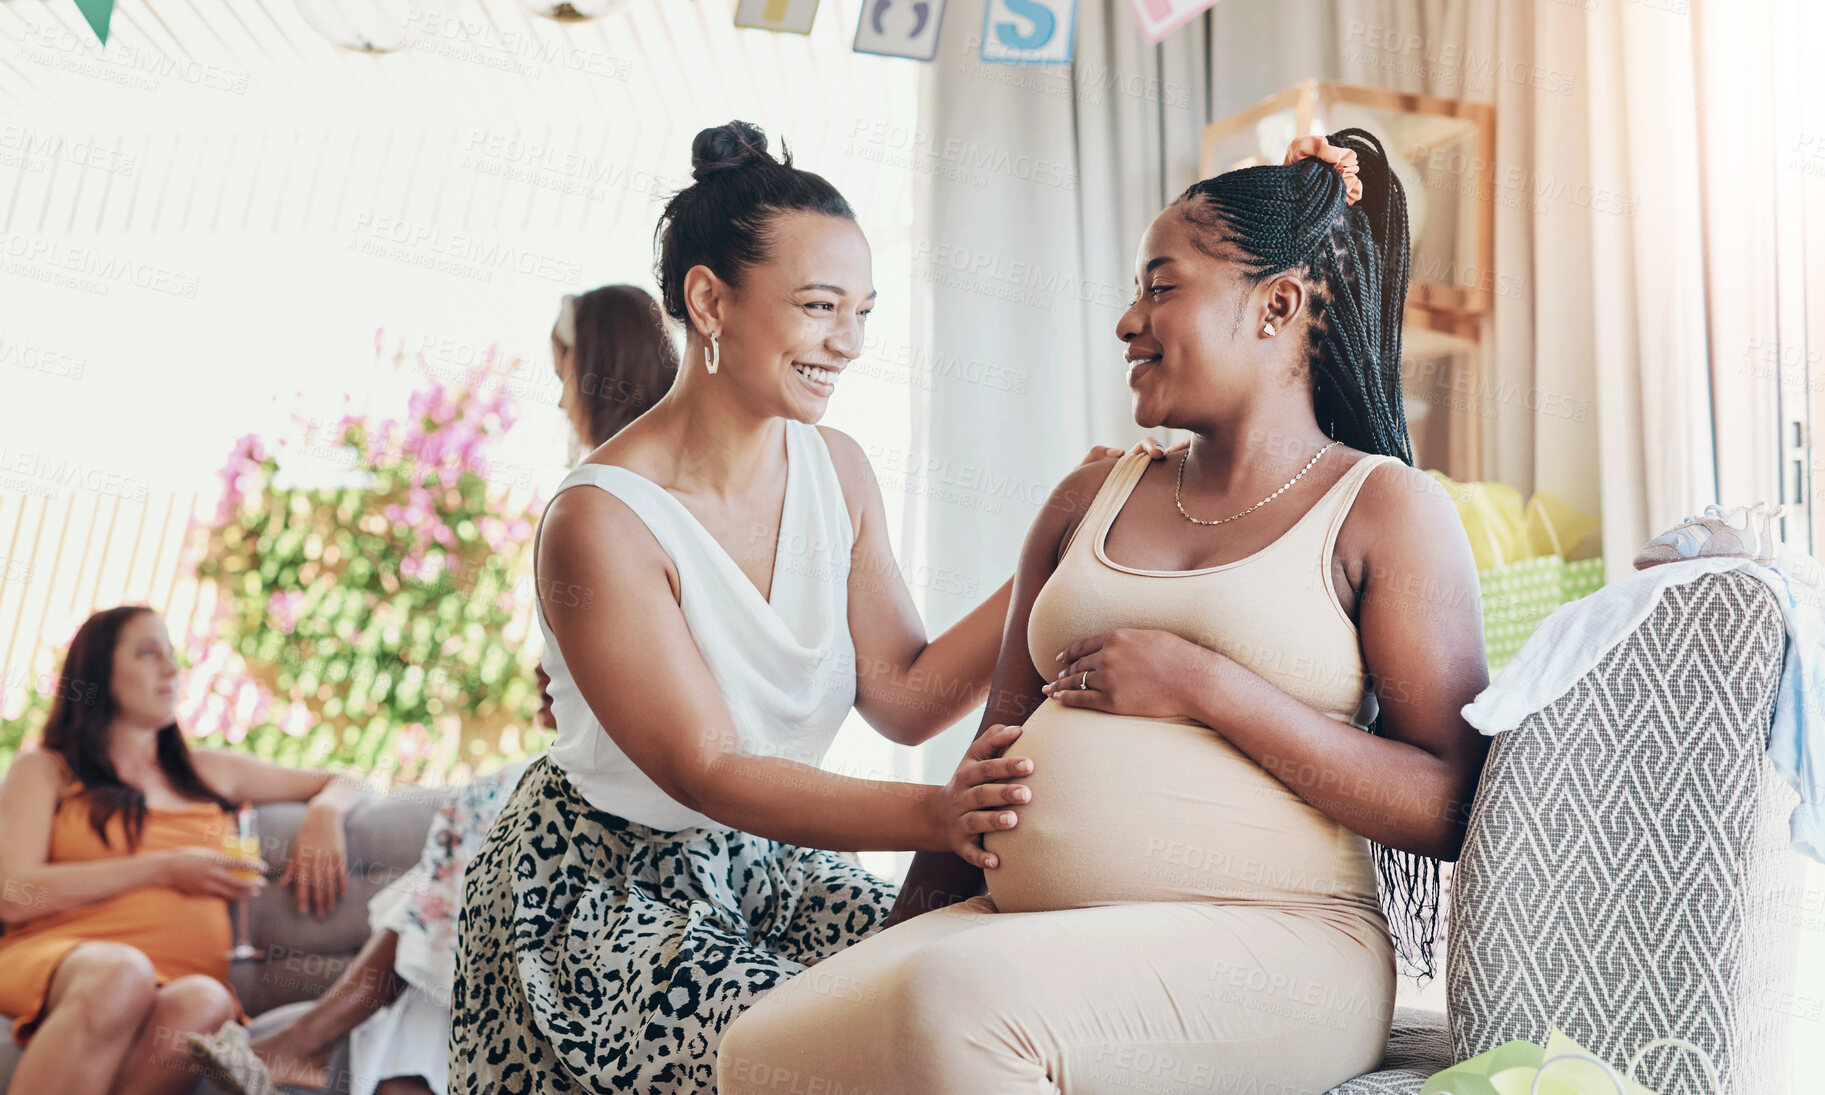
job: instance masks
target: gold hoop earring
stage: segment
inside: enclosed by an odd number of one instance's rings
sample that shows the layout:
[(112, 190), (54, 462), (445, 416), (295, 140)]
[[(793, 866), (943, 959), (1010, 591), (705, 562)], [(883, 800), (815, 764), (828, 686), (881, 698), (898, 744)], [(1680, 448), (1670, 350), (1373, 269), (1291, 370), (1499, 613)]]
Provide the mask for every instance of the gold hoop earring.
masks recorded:
[(718, 368), (720, 359), (719, 335), (711, 332), (709, 345), (705, 347), (705, 359), (707, 372), (712, 375), (716, 373)]

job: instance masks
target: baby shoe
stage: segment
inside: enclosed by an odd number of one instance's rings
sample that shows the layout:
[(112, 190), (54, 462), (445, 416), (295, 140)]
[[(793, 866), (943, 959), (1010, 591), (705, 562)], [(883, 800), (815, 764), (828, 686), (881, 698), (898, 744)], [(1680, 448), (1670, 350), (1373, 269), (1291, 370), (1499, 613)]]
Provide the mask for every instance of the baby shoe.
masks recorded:
[(247, 1028), (236, 1022), (226, 1022), (215, 1034), (190, 1033), (185, 1036), (189, 1051), (210, 1080), (233, 1095), (280, 1095), (264, 1063), (253, 1053)]
[(1649, 541), (1633, 559), (1635, 569), (1694, 558), (1726, 556), (1747, 558), (1763, 566), (1771, 565), (1777, 559), (1780, 545), (1771, 520), (1784, 512), (1785, 506), (1769, 508), (1765, 502), (1757, 502), (1753, 506), (1725, 508), (1715, 503), (1707, 505), (1703, 513), (1689, 516), (1677, 526)]

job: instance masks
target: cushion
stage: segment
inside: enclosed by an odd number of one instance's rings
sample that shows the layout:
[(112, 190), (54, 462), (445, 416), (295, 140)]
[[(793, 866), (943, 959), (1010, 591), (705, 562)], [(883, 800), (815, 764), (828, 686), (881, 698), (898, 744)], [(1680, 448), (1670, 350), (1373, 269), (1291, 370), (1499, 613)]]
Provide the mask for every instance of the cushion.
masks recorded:
[[(407, 787), (359, 806), (347, 822), (349, 878), (345, 894), (327, 918), (298, 912), (292, 887), (277, 885), (277, 875), (250, 907), (250, 929), (254, 944), (268, 948), (265, 962), (237, 962), (230, 979), (250, 1016), (295, 1001), (314, 999), (345, 970), (369, 935), (367, 903), (377, 892), (417, 863), (432, 819), (447, 789)], [(306, 808), (300, 803), (273, 803), (257, 807), (256, 825), (265, 859), (277, 872), (290, 856), (291, 843)]]
[[(1731, 1095), (1785, 1090), (1789, 1016), (1765, 1001), (1792, 983), (1797, 951), (1794, 921), (1778, 915), (1783, 895), (1798, 891), (1802, 862), (1787, 846), (1787, 819), (1798, 797), (1775, 772), (1765, 752), (1786, 636), (1779, 608), (1766, 586), (1742, 572), (1724, 572), (1670, 588), (1648, 618), (1563, 697), (1493, 742), (1469, 819), (1465, 851), (1454, 872), (1446, 973), (1454, 1060), (1463, 1060), (1515, 1038), (1542, 1043), (1555, 1024), (1598, 1055), (1621, 1067), (1642, 1044), (1660, 1036), (1683, 1036), (1710, 1052)], [(1646, 1057), (1637, 1078), (1665, 1095), (1709, 1090), (1694, 1056), (1663, 1048)]]

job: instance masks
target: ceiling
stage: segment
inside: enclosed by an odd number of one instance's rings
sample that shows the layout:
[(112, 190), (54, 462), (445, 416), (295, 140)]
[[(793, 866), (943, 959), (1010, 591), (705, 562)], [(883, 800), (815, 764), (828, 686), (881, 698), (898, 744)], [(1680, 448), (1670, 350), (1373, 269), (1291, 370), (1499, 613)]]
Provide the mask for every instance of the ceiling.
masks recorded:
[[(796, 159), (865, 189), (878, 174), (864, 161), (898, 139), (882, 127), (911, 118), (917, 62), (852, 52), (859, 0), (823, 0), (810, 36), (735, 28), (732, 0), (629, 0), (602, 18), (565, 24), (534, 14), (515, 0), (118, 0), (104, 50), (71, 0), (0, 0), (0, 231), (40, 233), (182, 231), (337, 224), (353, 209), (416, 209), (439, 224), (469, 225), (482, 212), (487, 225), (510, 232), (534, 221), (572, 231), (612, 227), (629, 208), (620, 197), (650, 200), (668, 185), (687, 182), (689, 142), (698, 129), (740, 116), (788, 138)], [(335, 46), (306, 19), (305, 12), (388, 28), (410, 41), (394, 53), (364, 53)], [(610, 201), (578, 200), (577, 186), (606, 180)], [(648, 234), (652, 216), (636, 200)]]

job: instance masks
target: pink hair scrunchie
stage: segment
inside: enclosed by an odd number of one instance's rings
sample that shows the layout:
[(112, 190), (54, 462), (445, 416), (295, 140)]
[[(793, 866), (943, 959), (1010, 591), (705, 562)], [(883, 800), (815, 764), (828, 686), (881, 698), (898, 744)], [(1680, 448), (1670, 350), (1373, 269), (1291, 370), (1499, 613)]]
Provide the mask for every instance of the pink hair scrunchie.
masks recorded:
[(1346, 194), (1346, 203), (1352, 205), (1359, 201), (1362, 195), (1362, 185), (1358, 177), (1357, 153), (1352, 149), (1339, 147), (1331, 144), (1322, 136), (1313, 135), (1296, 138), (1289, 146), (1283, 164), (1290, 165), (1304, 158), (1315, 157), (1333, 166), (1343, 177)]

